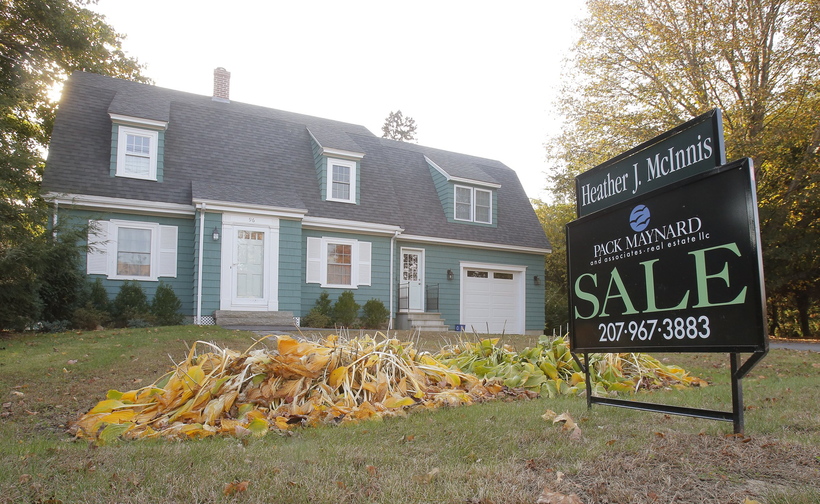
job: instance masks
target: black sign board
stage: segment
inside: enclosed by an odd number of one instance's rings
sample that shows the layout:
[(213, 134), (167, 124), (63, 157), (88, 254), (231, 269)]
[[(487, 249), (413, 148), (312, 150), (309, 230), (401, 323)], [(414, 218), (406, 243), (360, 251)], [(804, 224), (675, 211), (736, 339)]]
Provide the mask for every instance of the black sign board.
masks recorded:
[(571, 222), (567, 226), (567, 239), (570, 317), (570, 345), (574, 353), (664, 351), (683, 352), (764, 352), (768, 349), (762, 267), (754, 181), (751, 160), (744, 159), (705, 173), (693, 176)]
[(581, 174), (576, 177), (576, 197), (577, 215), (581, 217), (678, 181), (690, 176), (713, 169), (726, 163), (721, 111), (714, 109), (691, 120)]

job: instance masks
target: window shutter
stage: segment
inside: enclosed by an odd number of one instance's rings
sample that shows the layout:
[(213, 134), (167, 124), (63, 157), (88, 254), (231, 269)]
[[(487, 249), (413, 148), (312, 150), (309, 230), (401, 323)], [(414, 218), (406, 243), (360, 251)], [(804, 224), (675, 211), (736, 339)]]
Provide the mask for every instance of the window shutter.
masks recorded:
[(158, 277), (177, 277), (177, 250), (178, 228), (175, 226), (161, 226), (159, 228), (159, 256)]
[(306, 283), (321, 283), (322, 257), (322, 242), (321, 238), (307, 237), (307, 251), (306, 274)]
[(97, 274), (108, 275), (108, 259), (107, 254), (108, 246), (106, 242), (108, 241), (109, 221), (103, 221), (89, 220), (88, 239), (89, 248), (86, 255), (87, 263), (87, 274)]
[(357, 284), (371, 286), (371, 259), (372, 243), (360, 241), (358, 244), (358, 279)]

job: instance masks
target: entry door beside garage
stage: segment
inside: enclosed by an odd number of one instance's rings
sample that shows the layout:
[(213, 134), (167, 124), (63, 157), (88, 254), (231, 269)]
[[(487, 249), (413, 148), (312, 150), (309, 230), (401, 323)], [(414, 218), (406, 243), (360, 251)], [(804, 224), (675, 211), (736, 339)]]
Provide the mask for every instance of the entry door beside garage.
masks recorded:
[(461, 277), (462, 323), (469, 332), (498, 334), (502, 333), (523, 334), (525, 327), (524, 271), (462, 266)]

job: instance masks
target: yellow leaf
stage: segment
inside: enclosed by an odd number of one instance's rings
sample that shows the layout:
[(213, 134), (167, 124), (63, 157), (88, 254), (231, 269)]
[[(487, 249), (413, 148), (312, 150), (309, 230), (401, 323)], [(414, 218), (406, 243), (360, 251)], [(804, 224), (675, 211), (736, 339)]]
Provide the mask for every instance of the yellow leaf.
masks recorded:
[(546, 421), (550, 421), (554, 419), (557, 415), (555, 412), (550, 409), (549, 409), (540, 417)]
[(248, 428), (255, 437), (261, 437), (267, 434), (269, 427), (268, 421), (264, 418), (255, 418), (249, 423)]
[(330, 374), (328, 378), (328, 383), (332, 389), (336, 389), (342, 382), (346, 376), (348, 368), (347, 366), (340, 366), (333, 370)]
[(394, 395), (385, 399), (383, 403), (384, 406), (391, 409), (399, 408), (405, 406), (410, 406), (416, 403), (412, 398), (408, 397), (402, 397)]
[(110, 424), (117, 424), (125, 422), (129, 422), (133, 419), (135, 415), (135, 411), (131, 409), (125, 409), (121, 410), (115, 411), (101, 418), (100, 421)]
[(119, 400), (112, 399), (108, 399), (99, 402), (96, 406), (89, 411), (88, 414), (103, 413), (107, 413), (112, 411), (116, 408), (121, 408), (127, 406)]

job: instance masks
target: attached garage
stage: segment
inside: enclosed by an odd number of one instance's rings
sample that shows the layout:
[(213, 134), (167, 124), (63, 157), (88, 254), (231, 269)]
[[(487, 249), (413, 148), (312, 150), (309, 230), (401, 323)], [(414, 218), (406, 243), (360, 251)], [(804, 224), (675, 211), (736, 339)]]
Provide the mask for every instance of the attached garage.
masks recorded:
[(525, 330), (525, 295), (524, 282), (526, 269), (519, 267), (489, 264), (461, 263), (461, 324), (465, 325), (465, 330), (469, 332), (498, 334), (502, 333), (523, 334)]

